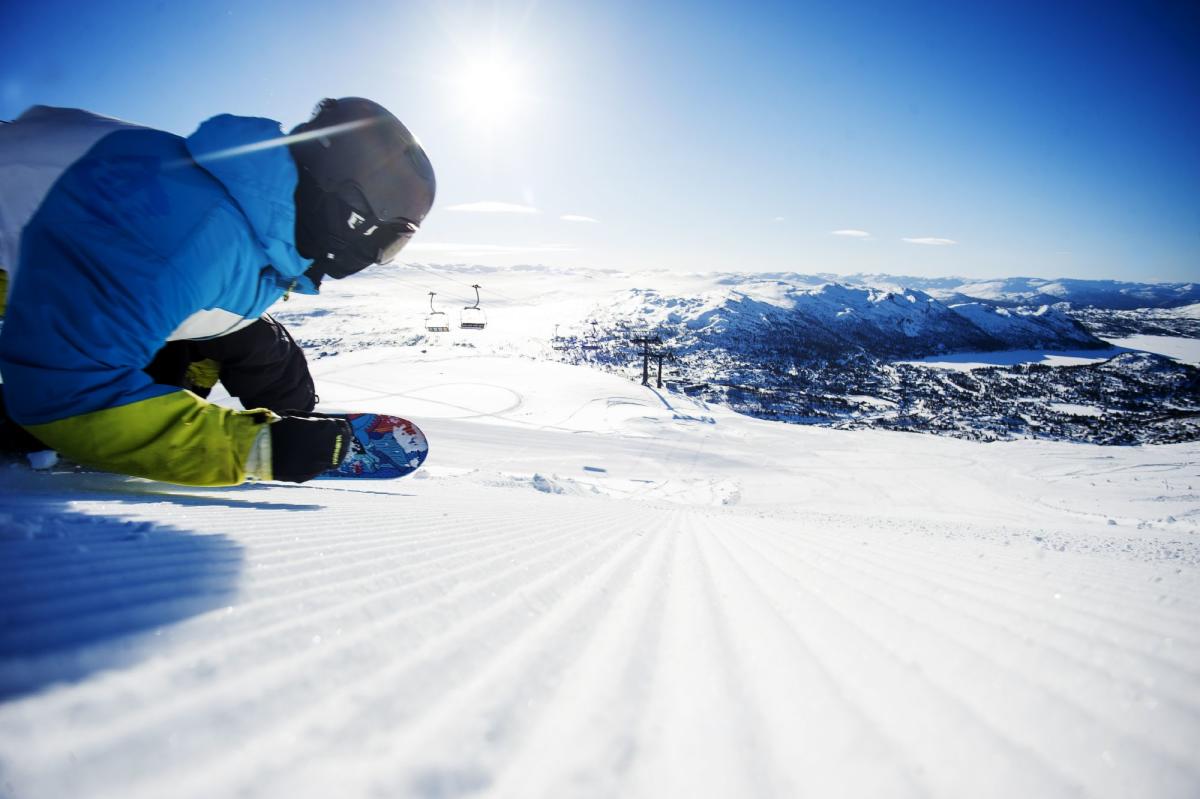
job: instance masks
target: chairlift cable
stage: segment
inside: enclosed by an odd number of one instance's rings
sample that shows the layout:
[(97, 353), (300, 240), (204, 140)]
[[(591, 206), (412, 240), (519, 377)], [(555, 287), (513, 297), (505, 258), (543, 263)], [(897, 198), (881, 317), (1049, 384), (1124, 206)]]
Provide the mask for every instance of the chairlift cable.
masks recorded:
[[(412, 262), (407, 262), (406, 265), (420, 270), (426, 273), (457, 284), (466, 287), (472, 287), (472, 285), (432, 270), (430, 268), (418, 263)], [(488, 289), (489, 293), (506, 300), (516, 303), (521, 301), (508, 296), (505, 294), (494, 289)]]

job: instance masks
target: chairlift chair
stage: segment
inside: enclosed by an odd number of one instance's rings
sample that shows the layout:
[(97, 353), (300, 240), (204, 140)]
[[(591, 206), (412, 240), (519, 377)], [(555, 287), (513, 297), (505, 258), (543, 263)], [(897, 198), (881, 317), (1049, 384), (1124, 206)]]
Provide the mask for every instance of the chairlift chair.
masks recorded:
[(480, 299), (479, 291), (480, 287), (479, 284), (473, 284), (476, 294), (476, 300), (474, 306), (466, 306), (462, 311), (460, 317), (460, 328), (471, 330), (483, 330), (486, 326), (486, 316), (483, 310), (479, 307)]
[(425, 324), (427, 332), (449, 332), (450, 328), (446, 314), (435, 309), (433, 303), (433, 298), (437, 293), (429, 291), (431, 313), (426, 318)]
[(591, 335), (586, 335), (581, 345), (581, 349), (591, 351), (600, 349), (599, 335), (597, 331), (597, 321), (592, 319), (591, 323), (592, 329)]

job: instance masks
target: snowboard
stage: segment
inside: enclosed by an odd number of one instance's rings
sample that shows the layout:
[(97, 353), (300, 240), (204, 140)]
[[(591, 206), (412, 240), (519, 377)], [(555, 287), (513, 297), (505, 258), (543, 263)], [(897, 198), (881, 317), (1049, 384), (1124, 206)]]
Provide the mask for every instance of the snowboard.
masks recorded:
[(367, 413), (329, 414), (345, 419), (351, 426), (354, 436), (349, 453), (338, 468), (327, 470), (315, 479), (395, 479), (412, 473), (425, 461), (429, 451), (428, 442), (423, 432), (411, 421), (395, 416)]

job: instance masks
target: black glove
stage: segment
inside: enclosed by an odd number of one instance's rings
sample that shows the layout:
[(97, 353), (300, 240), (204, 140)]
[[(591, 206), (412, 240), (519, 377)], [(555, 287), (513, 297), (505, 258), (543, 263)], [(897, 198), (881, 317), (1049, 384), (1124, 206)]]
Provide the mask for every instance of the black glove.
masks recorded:
[(345, 419), (295, 415), (287, 416), (271, 424), (272, 477), (276, 480), (300, 483), (309, 480), (329, 469), (336, 468), (348, 454), (353, 437), (352, 429)]

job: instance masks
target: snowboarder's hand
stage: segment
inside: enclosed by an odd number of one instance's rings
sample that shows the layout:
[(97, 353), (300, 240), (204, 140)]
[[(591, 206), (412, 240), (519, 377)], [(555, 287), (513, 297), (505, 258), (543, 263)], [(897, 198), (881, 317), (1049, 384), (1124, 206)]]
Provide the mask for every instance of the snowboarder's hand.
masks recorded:
[(304, 482), (313, 478), (325, 471), (337, 467), (349, 451), (353, 435), (350, 425), (343, 419), (296, 415), (285, 417), (271, 424), (272, 477), (276, 480), (292, 482)]

